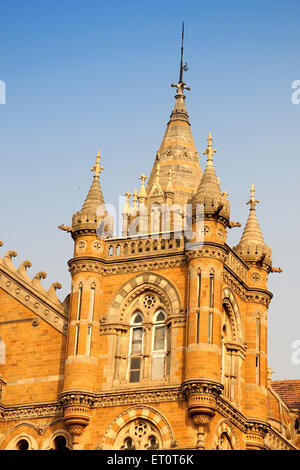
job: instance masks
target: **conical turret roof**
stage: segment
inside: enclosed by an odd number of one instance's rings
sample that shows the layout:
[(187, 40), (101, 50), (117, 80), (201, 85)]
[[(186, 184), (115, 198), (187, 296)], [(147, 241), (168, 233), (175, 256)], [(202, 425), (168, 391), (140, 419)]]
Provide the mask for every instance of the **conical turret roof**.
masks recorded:
[(213, 156), (216, 151), (217, 150), (212, 148), (212, 137), (210, 132), (208, 138), (208, 144), (207, 149), (202, 153), (207, 155), (207, 162), (205, 170), (196, 193), (191, 200), (193, 205), (199, 204), (203, 204), (204, 208), (204, 214), (207, 215), (212, 216), (216, 213), (229, 222), (230, 206), (229, 202), (221, 191), (219, 182), (215, 172), (213, 160)]
[(247, 222), (244, 229), (241, 239), (238, 245), (234, 249), (239, 255), (247, 261), (254, 261), (262, 258), (272, 266), (272, 253), (271, 249), (267, 246), (264, 240), (260, 226), (257, 218), (255, 206), (259, 201), (255, 199), (254, 193), (255, 193), (254, 185), (252, 183), (250, 192), (251, 196), (247, 204), (250, 204), (250, 211)]
[[(93, 180), (90, 188), (81, 210), (74, 214), (72, 220), (72, 225), (73, 231), (79, 230), (84, 228), (87, 229), (95, 229), (101, 219), (104, 215), (105, 209), (105, 205), (99, 179), (99, 176), (103, 168), (100, 164), (100, 152), (99, 150), (96, 159), (96, 163), (91, 170), (94, 172)], [(99, 207), (103, 207), (103, 211), (99, 211)]]
[(171, 85), (177, 88), (177, 93), (175, 96), (175, 104), (173, 109), (161, 144), (156, 156), (156, 158), (147, 186), (147, 192), (149, 194), (154, 183), (157, 172), (157, 166), (160, 165), (160, 184), (163, 191), (165, 191), (167, 187), (169, 179), (169, 170), (172, 169), (172, 179), (174, 191), (174, 203), (185, 204), (196, 191), (201, 179), (202, 174), (198, 154), (192, 134), (188, 115), (185, 104), (185, 99), (184, 90), (189, 88), (185, 86), (184, 82), (180, 81), (177, 85)]

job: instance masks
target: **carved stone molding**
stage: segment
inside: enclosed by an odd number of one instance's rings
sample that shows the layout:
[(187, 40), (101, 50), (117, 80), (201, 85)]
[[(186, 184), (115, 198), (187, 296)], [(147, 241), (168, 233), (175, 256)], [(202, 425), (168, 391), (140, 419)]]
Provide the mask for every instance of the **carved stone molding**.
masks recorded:
[(215, 258), (225, 263), (227, 256), (227, 249), (223, 246), (222, 245), (218, 246), (212, 246), (205, 243), (204, 243), (202, 249), (190, 250), (186, 250), (186, 252), (185, 253), (188, 259), (197, 258), (203, 258), (207, 257), (211, 258)]
[(269, 430), (269, 431), (266, 435), (264, 441), (265, 446), (269, 449), (272, 450), (299, 450), (299, 449), (285, 439), (277, 432), (273, 430)]
[(136, 261), (134, 262), (126, 261), (116, 264), (116, 263), (109, 265), (101, 261), (97, 261), (84, 262), (80, 259), (73, 259), (69, 261), (69, 270), (72, 275), (81, 272), (91, 272), (98, 273), (102, 275), (110, 275), (148, 271), (159, 269), (173, 268), (186, 266), (187, 263), (186, 258), (181, 256), (176, 258), (171, 257), (167, 259), (155, 260)]
[(264, 440), (270, 428), (270, 425), (266, 423), (253, 421), (246, 421), (246, 449), (251, 449), (255, 450), (264, 449)]
[(226, 270), (223, 273), (223, 281), (237, 294), (245, 301), (248, 302), (258, 303), (264, 305), (268, 307), (272, 298), (272, 294), (267, 291), (256, 289), (248, 289), (245, 287)]
[(64, 309), (58, 305), (55, 304), (45, 297), (31, 286), (18, 280), (16, 277), (5, 272), (1, 266), (0, 275), (0, 287), (14, 298), (52, 326), (62, 334), (67, 335), (68, 324)]
[(204, 415), (210, 417), (214, 416), (216, 410), (217, 404), (217, 398), (221, 393), (223, 389), (222, 385), (218, 383), (199, 379), (199, 380), (190, 381), (183, 384), (183, 396), (187, 399), (188, 405), (188, 409), (189, 413), (193, 418), (193, 415)]
[(169, 388), (162, 390), (150, 391), (152, 390), (145, 390), (128, 392), (124, 391), (125, 392), (120, 391), (116, 393), (99, 394), (95, 401), (94, 406), (99, 408), (111, 406), (129, 405), (151, 403), (159, 402), (175, 401), (179, 401), (183, 400), (182, 392), (180, 386), (175, 388)]
[(1, 420), (6, 421), (12, 421), (28, 419), (32, 419), (50, 417), (63, 417), (63, 409), (60, 403), (44, 403), (37, 405), (22, 405), (6, 406), (2, 405), (0, 409), (0, 416)]

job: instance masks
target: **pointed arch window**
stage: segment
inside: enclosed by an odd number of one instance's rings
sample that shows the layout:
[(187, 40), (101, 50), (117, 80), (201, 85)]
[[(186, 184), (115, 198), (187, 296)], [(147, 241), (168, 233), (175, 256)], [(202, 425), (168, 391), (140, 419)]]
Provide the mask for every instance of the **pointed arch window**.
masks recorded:
[(166, 372), (167, 352), (167, 328), (165, 323), (166, 321), (166, 316), (163, 310), (159, 310), (155, 315), (153, 321), (153, 333), (152, 356), (152, 369), (151, 376), (152, 380), (162, 380), (165, 376)]
[(139, 382), (141, 378), (142, 363), (143, 355), (143, 326), (142, 328), (143, 317), (140, 312), (136, 312), (132, 318), (131, 322), (130, 333), (130, 340), (129, 363), (129, 382), (133, 383), (135, 382)]

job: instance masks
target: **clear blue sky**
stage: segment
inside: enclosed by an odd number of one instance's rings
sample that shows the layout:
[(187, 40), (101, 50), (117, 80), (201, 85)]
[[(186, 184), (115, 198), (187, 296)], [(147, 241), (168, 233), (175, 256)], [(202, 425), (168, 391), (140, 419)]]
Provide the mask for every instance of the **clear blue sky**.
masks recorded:
[[(232, 219), (244, 224), (248, 215), (247, 202), (251, 183), (256, 185), (257, 212), (266, 242), (272, 247), (274, 265), (283, 267), (284, 273), (270, 275), (269, 286), (274, 295), (269, 311), (269, 361), (274, 372), (273, 379), (300, 378), (300, 365), (291, 364), (292, 342), (300, 338), (298, 294), (299, 286), (299, 190), (300, 106), (291, 103), (291, 82), (300, 78), (300, 0), (228, 1), (165, 1), (26, 0), (2, 0), (0, 8), (0, 78), (7, 84), (7, 105), (0, 105), (1, 215), (0, 239), (5, 243), (1, 255), (11, 248), (18, 251), (17, 266), (26, 258), (32, 261), (31, 276), (42, 270), (49, 272), (44, 287), (55, 281), (63, 282), (62, 298), (67, 294), (70, 284), (66, 261), (72, 256), (73, 242), (67, 234), (56, 229), (58, 224), (70, 225), (72, 214), (81, 207), (91, 181), (91, 169), (98, 148), (102, 150), (104, 170), (101, 183), (106, 202), (116, 204), (120, 194), (138, 187), (138, 176), (144, 172), (149, 175), (173, 105), (174, 90), (169, 85), (178, 78), (181, 21), (185, 21), (185, 58), (190, 66), (185, 78), (191, 88), (186, 101), (196, 144), (200, 154), (205, 148), (208, 131), (212, 132), (216, 149), (215, 167), (223, 188), (230, 193)], [(238, 242), (242, 230), (236, 229), (230, 233), (231, 246)]]

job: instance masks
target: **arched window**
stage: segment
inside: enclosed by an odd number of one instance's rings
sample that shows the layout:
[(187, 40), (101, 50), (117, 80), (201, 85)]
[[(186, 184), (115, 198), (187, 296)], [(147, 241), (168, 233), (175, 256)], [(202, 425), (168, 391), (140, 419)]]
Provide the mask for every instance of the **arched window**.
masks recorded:
[(61, 451), (67, 451), (71, 450), (67, 447), (67, 441), (65, 437), (60, 435), (58, 436), (56, 436), (53, 442), (53, 444), (54, 448), (50, 450)]
[(217, 447), (216, 445), (216, 450), (232, 450), (232, 447), (230, 439), (226, 432), (223, 432), (220, 436), (218, 442)]
[(129, 362), (129, 382), (139, 382), (141, 377), (142, 364), (143, 352), (143, 330), (142, 326), (143, 318), (142, 314), (140, 312), (136, 312), (132, 318), (131, 322), (130, 333), (130, 339)]
[(222, 334), (221, 341), (222, 341), (221, 348), (221, 380), (224, 386), (223, 395), (231, 401), (233, 401), (236, 399), (237, 389), (236, 391), (237, 383), (237, 360), (236, 351), (232, 345), (234, 344), (234, 340), (232, 328), (232, 324), (229, 312), (228, 307), (225, 303), (223, 306)]
[(29, 442), (25, 439), (21, 439), (17, 442), (16, 446), (16, 450), (22, 451), (29, 450)]
[(154, 315), (153, 330), (152, 358), (152, 372), (151, 374), (152, 380), (161, 380), (165, 377), (166, 371), (167, 342), (167, 331), (165, 323), (166, 319), (165, 313), (161, 309)]

